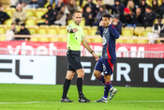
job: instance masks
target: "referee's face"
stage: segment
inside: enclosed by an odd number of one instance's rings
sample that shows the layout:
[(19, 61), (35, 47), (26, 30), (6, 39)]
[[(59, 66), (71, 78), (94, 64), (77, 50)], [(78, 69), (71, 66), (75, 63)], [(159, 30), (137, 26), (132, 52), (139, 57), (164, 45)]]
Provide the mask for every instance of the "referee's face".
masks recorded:
[(76, 13), (75, 13), (73, 17), (74, 20), (77, 25), (79, 25), (81, 23), (82, 17), (82, 13), (78, 13), (80, 12)]

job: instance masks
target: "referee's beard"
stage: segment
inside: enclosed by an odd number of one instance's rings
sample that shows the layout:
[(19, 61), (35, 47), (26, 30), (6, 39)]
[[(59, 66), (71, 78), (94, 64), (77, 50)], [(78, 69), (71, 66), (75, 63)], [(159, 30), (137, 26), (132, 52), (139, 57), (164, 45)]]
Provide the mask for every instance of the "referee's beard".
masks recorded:
[(75, 24), (80, 25), (81, 21), (82, 20), (75, 20)]

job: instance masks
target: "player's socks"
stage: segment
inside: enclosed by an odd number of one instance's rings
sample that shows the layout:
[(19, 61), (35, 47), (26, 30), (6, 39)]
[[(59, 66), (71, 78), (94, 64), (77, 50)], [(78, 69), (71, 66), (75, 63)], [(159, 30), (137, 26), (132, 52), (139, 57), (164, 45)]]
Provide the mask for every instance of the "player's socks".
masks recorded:
[(65, 79), (64, 85), (63, 88), (63, 94), (62, 98), (66, 98), (67, 96), (68, 90), (70, 86), (71, 80)]
[(107, 98), (109, 93), (110, 88), (112, 88), (112, 87), (111, 83), (105, 83), (104, 90), (104, 98)]
[(105, 81), (104, 76), (102, 75), (98, 77), (98, 80), (102, 82), (104, 85)]
[(83, 83), (83, 79), (81, 78), (77, 78), (77, 86), (79, 97), (83, 96), (82, 87)]

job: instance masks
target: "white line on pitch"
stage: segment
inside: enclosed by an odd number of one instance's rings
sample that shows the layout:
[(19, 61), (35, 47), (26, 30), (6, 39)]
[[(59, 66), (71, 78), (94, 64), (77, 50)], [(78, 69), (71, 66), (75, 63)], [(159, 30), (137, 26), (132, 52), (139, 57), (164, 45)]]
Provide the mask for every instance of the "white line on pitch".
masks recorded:
[(164, 100), (122, 100), (120, 101), (112, 101), (114, 102), (127, 103), (163, 103), (164, 101)]
[(0, 102), (0, 104), (28, 104), (39, 103), (43, 103), (40, 101), (29, 101), (27, 102)]
[[(113, 100), (113, 101), (110, 102), (113, 103), (164, 103), (164, 100), (120, 100), (122, 101), (116, 100), (118, 101)], [(59, 102), (60, 104), (60, 101), (29, 101), (25, 102), (21, 101), (23, 102), (19, 101), (21, 102), (0, 102), (1, 106), (3, 104), (33, 104), (37, 103), (35, 104), (44, 103), (54, 103)], [(95, 102), (94, 100), (93, 102)]]

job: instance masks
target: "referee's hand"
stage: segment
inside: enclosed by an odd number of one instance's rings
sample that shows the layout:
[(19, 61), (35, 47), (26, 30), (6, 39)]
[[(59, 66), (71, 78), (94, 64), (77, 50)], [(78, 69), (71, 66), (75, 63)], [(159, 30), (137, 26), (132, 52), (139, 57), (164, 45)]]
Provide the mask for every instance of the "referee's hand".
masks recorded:
[(77, 32), (79, 30), (76, 28), (71, 29), (73, 30), (73, 33)]
[(96, 61), (100, 60), (99, 59), (99, 56), (96, 55), (94, 51), (92, 54)]

